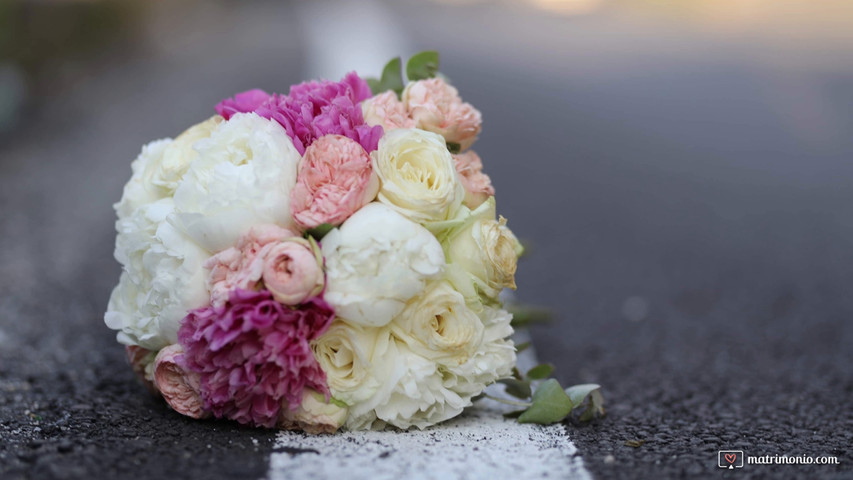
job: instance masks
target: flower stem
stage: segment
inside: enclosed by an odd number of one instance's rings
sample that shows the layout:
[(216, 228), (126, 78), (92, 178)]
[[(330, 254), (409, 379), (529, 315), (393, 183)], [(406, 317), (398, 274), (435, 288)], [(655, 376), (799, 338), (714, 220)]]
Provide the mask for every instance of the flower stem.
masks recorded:
[(498, 397), (493, 396), (488, 394), (483, 394), (485, 397), (498, 402), (509, 405), (528, 408), (532, 406), (532, 403), (517, 401), (510, 400)]

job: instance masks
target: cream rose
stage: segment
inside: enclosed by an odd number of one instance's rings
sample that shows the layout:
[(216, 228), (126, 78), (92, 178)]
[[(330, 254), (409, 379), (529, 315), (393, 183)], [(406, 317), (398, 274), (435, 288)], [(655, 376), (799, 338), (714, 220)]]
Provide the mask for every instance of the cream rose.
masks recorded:
[(333, 396), (350, 406), (358, 405), (372, 397), (385, 381), (378, 369), (391, 341), (390, 332), (387, 328), (363, 327), (349, 324), (336, 319), (326, 332), (311, 344), (314, 356), (326, 376), (327, 383)]
[(295, 184), (297, 167), (300, 157), (287, 133), (277, 122), (263, 118), (253, 113), (235, 114), (229, 121), (221, 123), (208, 138), (195, 143), (195, 148), (199, 156), (191, 165), (176, 189), (174, 197), (176, 213), (174, 222), (200, 245), (211, 252), (218, 252), (235, 244), (240, 236), (254, 225), (268, 223), (287, 228), (294, 228), (289, 206), (291, 190)]
[(394, 318), (390, 325), (392, 333), (414, 352), (443, 365), (458, 365), (467, 361), (476, 351), (482, 341), (483, 333), (483, 324), (475, 313), (466, 305), (465, 298), (444, 280), (430, 283), (422, 294), (410, 300), (403, 311)]
[(174, 212), (171, 198), (165, 198), (136, 209), (131, 216), (116, 221), (117, 234), (115, 257), (124, 267), (119, 283), (112, 292), (105, 317), (106, 326), (119, 331), (117, 339), (125, 345), (136, 345), (154, 351), (177, 342), (177, 331), (188, 310), (208, 305), (209, 297), (205, 282), (206, 272), (202, 265), (209, 255), (181, 231), (165, 220)]
[(465, 196), (465, 191), (458, 177), (453, 159), (440, 135), (416, 129), (398, 129), (385, 134), (380, 141), (378, 149), (371, 154), (374, 166), (381, 183), (378, 197), (378, 201), (391, 207), (408, 218), (420, 224), (446, 220), (461, 204)]
[(337, 315), (348, 322), (368, 326), (384, 326), (404, 308), (406, 302), (423, 290), (426, 281), (441, 275), (445, 261), (441, 245), (431, 233), (421, 226), (405, 218), (384, 204), (371, 203), (359, 210), (340, 227), (332, 230), (323, 239), (322, 248), (326, 269), (326, 288), (324, 299), (333, 306)]
[(514, 278), (518, 257), (522, 249), (516, 237), (506, 226), (506, 218), (495, 220), (494, 200), (492, 196), (483, 206), (475, 211), (465, 224), (449, 235), (445, 243), (448, 262), (461, 267), (470, 274), (475, 285), (486, 297), (496, 300), (498, 295), (504, 287), (516, 289)]
[(277, 426), (284, 429), (300, 430), (310, 434), (335, 433), (346, 420), (348, 409), (338, 405), (332, 400), (327, 402), (323, 394), (307, 388), (303, 392), (302, 402), (296, 410), (290, 410), (286, 404), (281, 410)]

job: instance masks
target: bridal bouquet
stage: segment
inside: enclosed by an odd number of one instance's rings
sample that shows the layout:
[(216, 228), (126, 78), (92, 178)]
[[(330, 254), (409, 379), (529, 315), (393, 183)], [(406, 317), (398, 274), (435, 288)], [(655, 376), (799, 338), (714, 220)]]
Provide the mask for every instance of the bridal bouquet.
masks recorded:
[(148, 143), (132, 165), (133, 174), (115, 208), (118, 216), (115, 256), (124, 268), (105, 313), (105, 323), (117, 332), (136, 374), (177, 412), (195, 418), (213, 416), (259, 426), (332, 433), (338, 429), (423, 428), (458, 415), (488, 385), (513, 374), (516, 352), (512, 340), (511, 315), (503, 309), (498, 294), (505, 288), (515, 288), (514, 275), (521, 246), (502, 218), (496, 215), (494, 190), (478, 156), (471, 148), (481, 130), (481, 113), (460, 98), (458, 91), (437, 73), (437, 54), (424, 51), (407, 63), (408, 83), (403, 83), (399, 58), (389, 63), (380, 79), (368, 81), (351, 72), (340, 81), (314, 81), (292, 86), (286, 95), (250, 90), (218, 103), (215, 114), (176, 137)]

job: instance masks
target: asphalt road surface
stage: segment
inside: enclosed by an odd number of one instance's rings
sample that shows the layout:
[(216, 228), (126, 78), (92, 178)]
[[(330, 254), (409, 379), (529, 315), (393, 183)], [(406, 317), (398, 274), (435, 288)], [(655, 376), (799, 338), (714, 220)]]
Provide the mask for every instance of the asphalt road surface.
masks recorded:
[[(551, 308), (556, 321), (532, 330), (540, 358), (554, 363), (562, 383), (601, 383), (608, 406), (608, 417), (588, 425), (565, 425), (587, 467), (596, 478), (714, 477), (747, 478), (853, 478), (853, 321), (853, 94), (853, 56), (847, 45), (791, 46), (760, 38), (720, 36), (672, 22), (617, 12), (567, 18), (502, 6), (438, 7), (430, 2), (390, 4), (383, 12), (404, 32), (407, 48), (438, 47), (443, 53), (442, 69), (485, 117), (484, 132), (476, 147), (499, 193), (499, 210), (532, 248), (518, 270), (518, 300)], [(275, 434), (222, 421), (190, 421), (174, 413), (137, 384), (101, 314), (120, 270), (113, 258), (113, 204), (118, 198), (140, 144), (174, 134), (210, 114), (218, 99), (254, 86), (278, 91), (318, 72), (318, 43), (305, 40), (312, 28), (296, 7), (268, 2), (241, 7), (228, 3), (191, 18), (172, 11), (156, 16), (146, 37), (133, 46), (115, 46), (41, 100), (20, 127), (0, 145), (0, 478), (263, 478)], [(718, 470), (717, 450), (743, 450), (746, 455), (836, 456), (840, 465), (748, 465), (736, 471)]]

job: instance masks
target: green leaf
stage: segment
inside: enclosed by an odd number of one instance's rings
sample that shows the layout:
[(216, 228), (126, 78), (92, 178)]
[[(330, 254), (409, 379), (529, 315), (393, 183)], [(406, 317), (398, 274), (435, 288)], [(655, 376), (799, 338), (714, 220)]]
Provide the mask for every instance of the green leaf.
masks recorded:
[(544, 379), (548, 377), (553, 373), (555, 369), (554, 365), (549, 363), (545, 363), (536, 366), (527, 371), (527, 377), (532, 380), (539, 380)]
[(388, 62), (383, 69), (380, 82), (385, 90), (391, 90), (395, 92), (399, 95), (402, 93), (404, 86), (402, 75), (402, 66), (400, 57), (396, 57)]
[(407, 63), (406, 68), (406, 73), (409, 81), (413, 81), (431, 78), (435, 77), (439, 68), (439, 55), (437, 51), (423, 51), (412, 56)]
[(347, 408), (350, 406), (349, 405), (342, 401), (334, 397), (330, 397), (330, 403), (335, 405), (341, 408)]
[(583, 384), (573, 386), (566, 389), (566, 393), (575, 405), (574, 409), (582, 409), (581, 413), (578, 419), (582, 422), (587, 422), (598, 416), (603, 416), (605, 413), (603, 396), (600, 390), (600, 386), (596, 384)]
[(561, 421), (571, 413), (573, 406), (572, 401), (560, 385), (556, 379), (549, 379), (541, 384), (536, 390), (532, 398), (533, 405), (524, 412), (517, 420), (521, 423), (526, 423), (549, 424)]
[(517, 418), (526, 411), (524, 410), (516, 410), (518, 411), (507, 412), (509, 413), (504, 413), (503, 416), (505, 418)]
[(364, 79), (370, 88), (373, 95), (376, 95), (385, 91), (385, 90), (381, 81), (373, 77), (369, 77)]
[(645, 443), (645, 440), (641, 439), (638, 439), (634, 440), (628, 440), (624, 442), (624, 445), (630, 447), (637, 448), (641, 446)]
[(517, 354), (522, 352), (531, 346), (531, 342), (527, 341), (529, 342), (524, 342), (517, 345), (516, 346), (516, 352)]
[(553, 315), (551, 311), (545, 308), (519, 305), (513, 305), (508, 307), (508, 310), (513, 314), (513, 318), (510, 324), (516, 329), (527, 326), (534, 323), (545, 323), (549, 322), (553, 319)]
[(532, 393), (531, 389), (530, 382), (513, 378), (498, 379), (498, 382), (504, 385), (506, 393), (517, 398), (524, 399), (530, 398)]
[(307, 234), (319, 241), (330, 231), (335, 228), (332, 224), (325, 223), (307, 231)]
[(600, 385), (596, 384), (579, 384), (566, 388), (565, 391), (575, 406), (578, 406), (582, 404), (589, 394), (596, 390), (600, 389)]
[(451, 154), (456, 154), (460, 153), (461, 149), (461, 144), (453, 142), (446, 142), (446, 145)]

